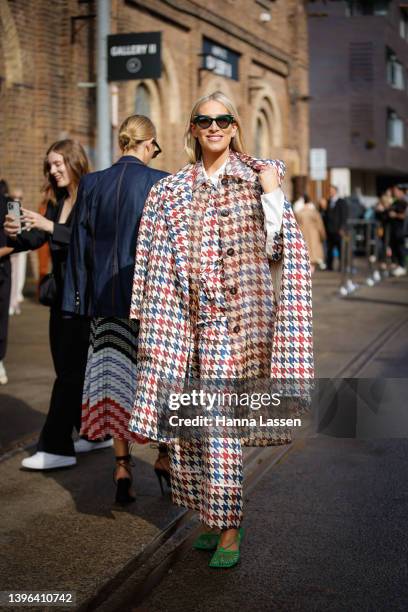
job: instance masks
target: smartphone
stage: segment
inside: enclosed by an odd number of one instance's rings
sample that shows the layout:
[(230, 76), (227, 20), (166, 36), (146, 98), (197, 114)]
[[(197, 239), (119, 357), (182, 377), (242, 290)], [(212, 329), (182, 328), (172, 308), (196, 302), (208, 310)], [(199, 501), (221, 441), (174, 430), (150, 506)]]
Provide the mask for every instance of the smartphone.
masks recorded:
[(22, 225), (21, 218), (22, 214), (21, 209), (21, 204), (18, 200), (14, 200), (12, 201), (8, 201), (7, 204), (8, 214), (14, 217), (19, 227), (18, 232), (16, 233), (20, 234), (22, 231)]

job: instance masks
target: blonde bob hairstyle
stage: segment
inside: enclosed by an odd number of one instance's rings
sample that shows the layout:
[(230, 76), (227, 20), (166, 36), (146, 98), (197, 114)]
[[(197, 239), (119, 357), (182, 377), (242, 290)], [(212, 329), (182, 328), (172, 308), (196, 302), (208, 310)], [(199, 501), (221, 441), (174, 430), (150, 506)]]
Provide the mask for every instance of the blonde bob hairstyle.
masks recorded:
[(118, 143), (120, 148), (123, 153), (135, 148), (142, 142), (156, 137), (156, 128), (150, 119), (143, 115), (133, 115), (126, 118), (120, 126), (118, 136)]
[(208, 95), (199, 98), (193, 107), (186, 127), (184, 139), (184, 148), (188, 156), (189, 162), (194, 163), (201, 159), (202, 155), (201, 146), (198, 140), (191, 134), (191, 125), (194, 118), (199, 112), (200, 107), (205, 103), (209, 101), (216, 101), (224, 105), (228, 113), (234, 116), (234, 122), (237, 127), (236, 135), (231, 139), (230, 150), (244, 153), (244, 147), (241, 121), (239, 116), (237, 110), (231, 100), (220, 91), (216, 91)]

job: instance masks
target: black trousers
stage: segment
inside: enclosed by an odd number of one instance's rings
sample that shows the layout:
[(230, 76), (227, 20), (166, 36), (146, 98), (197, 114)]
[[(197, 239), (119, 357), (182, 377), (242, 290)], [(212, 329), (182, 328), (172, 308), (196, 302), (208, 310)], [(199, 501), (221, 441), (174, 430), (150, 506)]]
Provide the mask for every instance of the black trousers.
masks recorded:
[(37, 450), (60, 455), (74, 456), (75, 454), (72, 436), (73, 429), (80, 430), (81, 418), (82, 395), (89, 342), (90, 320), (84, 317), (67, 317), (62, 315), (61, 311), (52, 309), (50, 315), (49, 331), (51, 351), (56, 375), (56, 379), (53, 386), (49, 410), (40, 438)]
[(8, 331), (9, 309), (11, 286), (11, 268), (10, 259), (0, 260), (0, 361), (2, 361), (6, 355)]
[(339, 233), (327, 233), (327, 237), (326, 246), (327, 246), (326, 261), (327, 269), (332, 271), (333, 267), (333, 251), (336, 246), (339, 252), (339, 257), (341, 257), (341, 245), (342, 241), (341, 237)]
[(405, 239), (404, 235), (402, 231), (392, 231), (390, 237), (390, 245), (392, 253), (392, 261), (398, 264), (398, 266), (405, 267)]

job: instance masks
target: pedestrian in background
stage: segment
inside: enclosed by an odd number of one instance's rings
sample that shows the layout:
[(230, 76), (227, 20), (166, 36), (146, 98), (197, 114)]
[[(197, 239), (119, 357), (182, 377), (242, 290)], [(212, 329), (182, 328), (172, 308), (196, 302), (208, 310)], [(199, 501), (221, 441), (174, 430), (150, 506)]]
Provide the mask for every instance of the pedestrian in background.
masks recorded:
[(390, 246), (392, 253), (392, 261), (394, 265), (391, 273), (397, 277), (406, 275), (407, 271), (405, 265), (405, 244), (404, 227), (407, 208), (408, 204), (405, 198), (405, 193), (399, 186), (395, 186), (392, 191), (394, 199), (388, 210), (388, 215), (390, 230)]
[(47, 151), (44, 162), (44, 172), (45, 178), (44, 195), (47, 200), (47, 207), (45, 215), (23, 208), (22, 222), (25, 230), (20, 233), (13, 217), (7, 215), (4, 227), (9, 238), (8, 243), (17, 252), (37, 249), (48, 242), (50, 247), (52, 262), (52, 276), (47, 277), (43, 286), (43, 301), (51, 305), (50, 314), (49, 333), (51, 350), (56, 377), (53, 387), (48, 414), (40, 436), (36, 453), (22, 461), (22, 466), (27, 469), (41, 470), (73, 466), (76, 462), (72, 433), (74, 426), (79, 432), (80, 424), (82, 388), (89, 340), (89, 322), (88, 318), (65, 315), (62, 310), (63, 285), (78, 185), (81, 177), (88, 172), (88, 161), (84, 150), (80, 144), (72, 140), (67, 139), (53, 143)]
[(338, 252), (339, 257), (341, 253), (342, 237), (346, 229), (346, 227), (348, 216), (348, 209), (346, 201), (338, 196), (338, 188), (332, 184), (330, 187), (330, 195), (325, 213), (323, 217), (327, 237), (326, 246), (327, 250), (326, 255), (327, 270), (333, 270), (333, 264), (334, 250), (335, 248)]
[[(219, 91), (196, 101), (185, 132), (185, 148), (192, 163), (154, 186), (145, 205), (137, 246), (131, 317), (140, 320), (136, 397), (130, 428), (145, 437), (169, 442), (172, 495), (174, 503), (199, 511), (205, 530), (194, 543), (195, 548), (215, 551), (209, 565), (215, 568), (231, 568), (240, 558), (242, 507), (242, 441), (238, 435), (218, 436), (210, 431), (205, 435), (174, 439), (162, 426), (163, 411), (169, 416), (169, 406), (160, 406), (163, 381), (175, 381), (177, 390), (186, 381), (224, 380), (227, 388), (236, 380), (308, 377), (312, 372), (310, 271), (306, 247), (291, 208), (279, 187), (284, 173), (283, 163), (276, 160), (256, 160), (243, 153), (242, 134), (239, 116), (231, 101)], [(253, 444), (286, 444), (289, 432), (267, 431)], [(304, 372), (296, 371), (300, 363)]]
[(323, 243), (326, 238), (326, 234), (322, 218), (316, 207), (307, 194), (303, 195), (304, 205), (295, 212), (295, 216), (307, 245), (310, 259), (312, 272), (314, 272), (316, 264), (321, 269), (325, 269)]
[(378, 257), (381, 269), (385, 270), (387, 266), (387, 248), (389, 248), (389, 220), (388, 213), (393, 201), (392, 192), (391, 188), (387, 188), (381, 195), (374, 209), (374, 216), (378, 223), (377, 233), (379, 240), (379, 253)]
[[(82, 177), (78, 193), (77, 210), (67, 266), (63, 310), (81, 315), (93, 317), (84, 389), (81, 434), (92, 440), (99, 440), (113, 435), (116, 459), (115, 479), (117, 484), (116, 501), (122, 504), (134, 501), (129, 443), (146, 440), (130, 432), (128, 426), (135, 395), (137, 352), (139, 322), (129, 320), (137, 235), (144, 204), (151, 187), (168, 173), (148, 168), (148, 164), (162, 151), (156, 141), (156, 129), (149, 117), (135, 115), (127, 118), (121, 125), (118, 138), (122, 157), (108, 169)], [(169, 480), (166, 446), (160, 448), (155, 467), (157, 474)], [(93, 444), (81, 438), (75, 445), (77, 452), (91, 450)]]
[(11, 289), (11, 273), (10, 254), (14, 250), (7, 245), (7, 238), (3, 230), (3, 226), (7, 213), (7, 197), (8, 187), (6, 182), (2, 179), (0, 187), (0, 385), (7, 384), (8, 380), (7, 373), (3, 361), (6, 355), (8, 332), (10, 293)]
[[(20, 305), (24, 301), (23, 292), (26, 276), (27, 252), (20, 252), (18, 253), (13, 253), (10, 258), (11, 264), (11, 290), (9, 312), (10, 315), (21, 314), (21, 309)], [(11, 191), (11, 199), (19, 201), (22, 205), (24, 196), (22, 188), (16, 188)]]

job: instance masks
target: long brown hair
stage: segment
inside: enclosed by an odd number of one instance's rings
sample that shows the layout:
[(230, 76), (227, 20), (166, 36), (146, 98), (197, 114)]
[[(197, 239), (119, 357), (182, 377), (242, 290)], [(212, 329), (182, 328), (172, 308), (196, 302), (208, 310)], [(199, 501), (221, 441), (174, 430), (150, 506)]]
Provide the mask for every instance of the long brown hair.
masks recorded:
[(195, 115), (199, 113), (200, 106), (209, 101), (217, 101), (224, 105), (228, 112), (234, 116), (234, 122), (238, 127), (236, 134), (232, 139), (230, 145), (231, 150), (239, 152), (245, 152), (243, 138), (241, 121), (238, 112), (233, 103), (226, 95), (219, 91), (216, 91), (208, 95), (199, 98), (194, 105), (187, 123), (184, 138), (184, 149), (188, 156), (190, 162), (193, 163), (201, 159), (202, 155), (201, 146), (198, 140), (194, 138), (191, 132), (191, 125)]
[(45, 156), (43, 164), (43, 171), (45, 178), (45, 182), (43, 188), (43, 193), (44, 203), (49, 201), (55, 205), (60, 198), (65, 196), (67, 192), (65, 188), (58, 188), (55, 180), (51, 175), (49, 170), (48, 155), (52, 152), (58, 153), (62, 156), (71, 176), (74, 187), (73, 191), (75, 200), (77, 190), (81, 177), (89, 172), (89, 164), (87, 156), (84, 149), (80, 143), (70, 139), (64, 139), (53, 143), (48, 149)]

